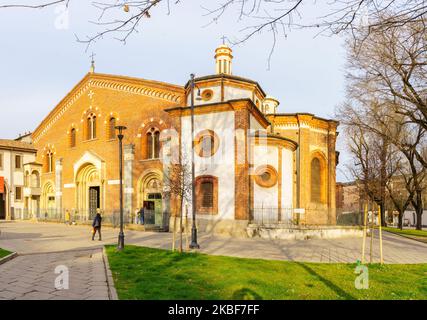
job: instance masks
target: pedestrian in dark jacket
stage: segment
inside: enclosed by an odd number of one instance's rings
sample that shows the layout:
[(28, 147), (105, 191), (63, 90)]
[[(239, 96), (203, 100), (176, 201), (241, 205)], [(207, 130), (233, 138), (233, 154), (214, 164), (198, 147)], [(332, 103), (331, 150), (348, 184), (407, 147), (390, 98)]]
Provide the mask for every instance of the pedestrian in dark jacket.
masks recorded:
[(139, 220), (141, 225), (144, 225), (144, 217), (145, 219), (144, 214), (145, 212), (144, 207), (141, 207), (138, 213)]
[(100, 242), (101, 240), (101, 228), (102, 218), (100, 214), (101, 213), (97, 213), (93, 221), (92, 227), (93, 226), (92, 240), (94, 240), (96, 232), (98, 232), (99, 240)]

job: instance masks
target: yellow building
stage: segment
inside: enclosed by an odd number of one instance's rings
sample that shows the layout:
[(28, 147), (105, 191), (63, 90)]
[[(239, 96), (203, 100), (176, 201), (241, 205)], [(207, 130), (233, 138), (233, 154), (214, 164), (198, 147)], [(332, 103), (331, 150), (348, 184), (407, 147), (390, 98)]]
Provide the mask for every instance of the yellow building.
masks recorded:
[[(314, 224), (335, 224), (335, 179), (337, 122), (320, 118), (307, 113), (277, 114), (279, 101), (267, 95), (258, 83), (232, 74), (233, 50), (222, 44), (215, 52), (216, 74), (195, 78), (194, 98), (195, 110), (194, 125), (196, 192), (196, 211), (200, 228), (230, 233), (241, 232), (251, 223), (291, 223), (297, 218), (299, 223)], [(162, 228), (168, 228), (172, 215), (178, 215), (180, 208), (176, 195), (169, 193), (166, 159), (178, 159), (175, 165), (189, 167), (185, 159), (191, 159), (191, 83), (181, 86), (156, 81), (95, 73), (93, 65), (90, 71), (48, 115), (32, 134), (33, 144), (38, 149), (37, 162), (41, 163), (41, 184), (40, 216), (63, 216), (67, 210), (80, 220), (90, 219), (97, 210), (102, 210), (107, 218), (117, 215), (119, 187), (118, 143), (114, 127), (119, 124), (126, 126), (124, 145), (124, 202), (128, 222), (134, 222), (134, 212), (141, 207), (145, 207), (146, 223)], [(191, 212), (191, 201), (186, 200), (182, 211)]]

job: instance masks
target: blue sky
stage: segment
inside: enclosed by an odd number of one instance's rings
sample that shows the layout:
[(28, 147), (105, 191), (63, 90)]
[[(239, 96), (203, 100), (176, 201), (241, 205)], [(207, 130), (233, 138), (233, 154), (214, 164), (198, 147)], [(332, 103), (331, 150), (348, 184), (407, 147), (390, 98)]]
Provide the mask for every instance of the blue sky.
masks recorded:
[[(214, 50), (221, 41), (221, 36), (238, 37), (240, 31), (245, 25), (238, 21), (236, 12), (231, 11), (215, 24), (204, 26), (210, 21), (200, 4), (211, 5), (213, 1), (184, 1), (180, 4), (172, 7), (170, 16), (164, 6), (159, 6), (152, 13), (152, 18), (145, 22), (139, 32), (130, 37), (125, 45), (109, 36), (99, 41), (85, 52), (86, 46), (76, 42), (75, 33), (81, 38), (96, 31), (98, 27), (88, 22), (98, 14), (85, 0), (75, 0), (70, 8), (68, 29), (55, 29), (59, 14), (52, 8), (41, 10), (0, 10), (0, 107), (2, 118), (0, 129), (0, 138), (14, 138), (21, 132), (33, 130), (48, 113), (89, 70), (90, 60), (89, 55), (93, 50), (96, 54), (96, 72), (133, 76), (184, 85), (192, 72), (200, 76), (214, 73)], [(234, 48), (233, 74), (257, 80), (266, 92), (282, 101), (278, 112), (310, 112), (322, 117), (333, 117), (335, 107), (344, 100), (344, 76), (345, 50), (342, 37), (315, 36), (318, 30), (303, 29), (290, 31), (286, 38), (280, 38), (272, 57), (270, 71), (267, 67), (268, 57), (272, 42), (271, 34), (266, 33), (256, 36), (244, 44)], [(322, 4), (305, 6), (301, 12), (306, 21), (322, 15), (326, 9)], [(338, 180), (345, 180), (340, 167), (337, 173)], [(339, 140), (338, 149), (343, 150), (343, 143)], [(0, 4), (12, 1), (0, 0)]]

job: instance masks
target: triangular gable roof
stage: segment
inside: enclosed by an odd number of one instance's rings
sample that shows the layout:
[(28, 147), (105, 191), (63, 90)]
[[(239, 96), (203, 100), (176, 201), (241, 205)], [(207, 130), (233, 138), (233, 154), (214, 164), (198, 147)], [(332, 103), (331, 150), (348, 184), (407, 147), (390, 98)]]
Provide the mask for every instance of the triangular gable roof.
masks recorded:
[(158, 81), (123, 76), (95, 73), (88, 73), (56, 106), (44, 119), (34, 131), (32, 137), (35, 144), (64, 113), (78, 99), (91, 87), (100, 88), (105, 88), (120, 91), (126, 91), (133, 94), (150, 96), (179, 104), (183, 102), (185, 92), (184, 87)]

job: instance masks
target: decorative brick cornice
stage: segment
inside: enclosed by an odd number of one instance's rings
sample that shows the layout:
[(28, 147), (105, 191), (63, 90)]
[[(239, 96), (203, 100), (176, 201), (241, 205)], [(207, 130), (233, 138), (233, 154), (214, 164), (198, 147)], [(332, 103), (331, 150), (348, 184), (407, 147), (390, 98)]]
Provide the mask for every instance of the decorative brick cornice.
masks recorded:
[(81, 96), (87, 92), (89, 88), (98, 88), (111, 90), (139, 95), (153, 97), (157, 99), (165, 100), (174, 103), (181, 103), (184, 96), (184, 89), (181, 87), (165, 83), (140, 79), (118, 76), (98, 74), (87, 74), (67, 95), (52, 111), (42, 122), (34, 132), (32, 137), (35, 144), (63, 115)]

